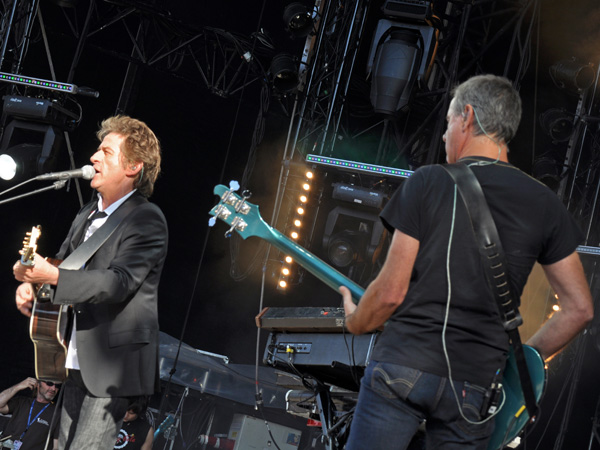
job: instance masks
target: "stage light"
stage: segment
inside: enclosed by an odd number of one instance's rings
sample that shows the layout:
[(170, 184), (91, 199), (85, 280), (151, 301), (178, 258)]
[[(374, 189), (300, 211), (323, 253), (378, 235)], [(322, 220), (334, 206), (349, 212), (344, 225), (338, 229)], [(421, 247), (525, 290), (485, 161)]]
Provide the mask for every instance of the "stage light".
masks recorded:
[(327, 250), (328, 259), (332, 262), (333, 265), (339, 268), (345, 268), (353, 263), (357, 262), (364, 252), (365, 242), (367, 236), (365, 232), (349, 230), (343, 230), (343, 231), (335, 235), (330, 239)]
[(305, 195), (301, 195), (299, 198), (302, 203), (306, 203), (308, 199), (307, 198)]
[(302, 186), (302, 187), (305, 191), (309, 191), (310, 189), (310, 184), (306, 183), (305, 182)]
[(532, 176), (546, 185), (552, 190), (556, 191), (564, 175), (563, 172), (563, 164), (558, 162), (555, 158), (548, 156), (544, 156), (535, 160), (532, 169)]
[(314, 22), (311, 14), (306, 5), (298, 2), (294, 2), (285, 7), (283, 15), (283, 20), (286, 25), (286, 28), (293, 37), (306, 37), (313, 30)]
[(299, 82), (299, 77), (297, 63), (291, 55), (286, 53), (282, 53), (275, 56), (271, 62), (270, 73), (272, 78), (273, 88), (280, 93), (290, 93), (296, 90)]
[(309, 178), (309, 180), (313, 178), (314, 175), (313, 174), (311, 171), (307, 171), (305, 175), (308, 180)]
[(0, 154), (0, 178), (6, 180), (12, 180), (15, 176), (17, 172), (18, 167), (16, 161), (10, 155), (4, 154)]
[(3, 174), (2, 179), (15, 181), (52, 171), (56, 165), (59, 149), (62, 143), (62, 132), (51, 125), (36, 123), (14, 119), (6, 126), (0, 144), (0, 155), (2, 155), (2, 168)]
[(411, 86), (416, 74), (415, 68), (420, 65), (419, 44), (419, 34), (414, 30), (398, 28), (393, 27), (389, 33), (389, 38), (380, 44), (375, 57), (370, 97), (375, 112), (385, 114), (392, 115), (408, 104), (410, 92), (406, 94), (407, 86)]
[(297, 240), (299, 236), (299, 234), (295, 231), (294, 230), (291, 234), (292, 239)]
[(299, 215), (303, 215), (305, 211), (304, 208), (300, 207), (297, 208), (297, 212)]
[(557, 87), (577, 91), (586, 90), (591, 86), (595, 78), (595, 72), (592, 63), (583, 63), (574, 58), (567, 60), (561, 60), (552, 65), (549, 70), (551, 78)]
[(294, 221), (294, 225), (297, 227), (300, 227), (302, 223), (301, 222), (299, 219), (295, 219)]
[(380, 246), (384, 231), (383, 225), (379, 219), (377, 210), (369, 211), (341, 206), (337, 206), (329, 212), (326, 221), (322, 241), (322, 245), (330, 262), (338, 268), (346, 268), (358, 262), (372, 263), (377, 255), (377, 250)]
[(552, 139), (555, 143), (568, 141), (572, 135), (574, 130), (574, 119), (573, 115), (566, 112), (566, 110), (559, 108), (551, 108), (540, 115), (540, 121), (542, 128)]
[(285, 266), (282, 270), (282, 274), (286, 276), (288, 276), (290, 274), (290, 270), (286, 267)]
[(287, 282), (284, 280), (280, 280), (279, 279), (278, 288), (285, 289), (287, 286)]
[(293, 258), (290, 256), (286, 256), (285, 258), (285, 262), (289, 264), (291, 264), (293, 262)]

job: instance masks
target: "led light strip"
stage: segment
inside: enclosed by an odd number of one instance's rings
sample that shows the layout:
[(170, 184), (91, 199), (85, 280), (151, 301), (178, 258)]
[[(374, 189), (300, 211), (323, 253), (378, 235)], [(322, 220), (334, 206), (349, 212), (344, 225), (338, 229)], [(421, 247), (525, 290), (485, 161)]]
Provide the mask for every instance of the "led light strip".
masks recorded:
[(77, 87), (72, 84), (57, 82), (56, 81), (40, 79), (7, 73), (0, 72), (0, 81), (3, 81), (11, 83), (18, 84), (63, 92), (73, 93), (77, 93)]
[(584, 246), (578, 246), (576, 250), (577, 252), (582, 253), (596, 255), (600, 255), (600, 248), (598, 247)]
[(357, 171), (370, 174), (384, 175), (399, 178), (407, 178), (415, 172), (410, 170), (409, 170), (377, 165), (346, 160), (310, 154), (306, 155), (306, 162), (327, 166), (334, 167), (341, 169)]

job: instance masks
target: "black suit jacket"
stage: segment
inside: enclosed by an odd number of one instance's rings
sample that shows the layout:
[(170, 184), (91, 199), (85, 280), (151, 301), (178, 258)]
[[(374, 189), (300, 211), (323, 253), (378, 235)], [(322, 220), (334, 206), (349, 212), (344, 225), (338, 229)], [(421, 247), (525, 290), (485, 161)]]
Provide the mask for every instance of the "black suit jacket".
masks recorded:
[[(84, 270), (72, 270), (60, 269), (59, 278), (52, 301), (57, 304), (72, 304), (76, 319), (76, 337), (81, 374), (86, 387), (94, 396), (103, 397), (150, 395), (154, 393), (158, 385), (158, 330), (157, 293), (160, 276), (167, 253), (168, 235), (166, 220), (158, 207), (136, 192), (118, 208), (129, 208), (128, 213), (109, 238), (86, 263)], [(79, 243), (85, 230), (87, 217), (97, 204), (96, 200), (87, 204), (79, 211), (56, 258), (63, 259), (71, 253)]]

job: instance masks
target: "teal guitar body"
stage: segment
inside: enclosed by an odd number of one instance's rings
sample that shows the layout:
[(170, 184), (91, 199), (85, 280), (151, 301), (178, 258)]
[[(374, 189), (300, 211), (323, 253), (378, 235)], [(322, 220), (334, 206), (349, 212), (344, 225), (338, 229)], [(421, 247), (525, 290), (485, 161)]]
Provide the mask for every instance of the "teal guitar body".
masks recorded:
[[(260, 215), (258, 206), (248, 202), (230, 189), (223, 185), (216, 185), (213, 193), (221, 198), (219, 202), (210, 212), (211, 215), (224, 221), (230, 226), (230, 231), (236, 231), (242, 238), (257, 237), (265, 240), (280, 250), (292, 256), (295, 261), (331, 288), (338, 292), (339, 286), (346, 286), (351, 292), (353, 299), (357, 304), (364, 293), (364, 289), (292, 240), (265, 222)], [(511, 349), (503, 377), (503, 397), (500, 403), (501, 407), (495, 416), (495, 429), (487, 450), (500, 450), (519, 435), (530, 420), (529, 414), (525, 408), (525, 403), (515, 358)], [(544, 363), (538, 352), (531, 347), (524, 345), (524, 352), (536, 399), (538, 403), (546, 385), (546, 372)]]

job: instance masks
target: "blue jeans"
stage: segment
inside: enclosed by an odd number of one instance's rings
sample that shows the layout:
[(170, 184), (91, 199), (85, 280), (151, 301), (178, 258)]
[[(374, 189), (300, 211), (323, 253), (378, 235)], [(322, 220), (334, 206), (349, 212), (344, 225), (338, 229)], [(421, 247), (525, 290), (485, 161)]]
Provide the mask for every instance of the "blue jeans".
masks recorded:
[[(352, 422), (346, 450), (375, 450), (380, 449), (393, 450), (406, 450), (422, 422), (426, 420), (426, 449), (445, 450), (486, 450), (488, 441), (494, 429), (493, 419), (479, 425), (470, 424), (461, 416), (448, 379), (407, 367), (393, 364), (371, 361), (363, 376), (357, 405)], [(481, 420), (480, 413), (486, 389), (468, 383), (455, 381), (454, 385), (464, 414), (469, 420), (475, 422)]]

